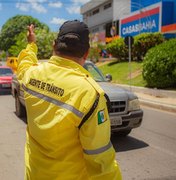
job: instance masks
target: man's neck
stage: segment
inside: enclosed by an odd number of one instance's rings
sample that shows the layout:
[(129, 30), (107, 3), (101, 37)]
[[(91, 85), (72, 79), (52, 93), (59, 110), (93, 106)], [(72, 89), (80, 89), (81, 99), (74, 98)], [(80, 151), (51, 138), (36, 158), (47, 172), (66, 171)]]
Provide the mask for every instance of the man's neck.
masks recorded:
[(71, 60), (81, 65), (82, 67), (84, 63), (83, 60), (84, 62), (83, 58), (80, 58), (68, 56), (58, 53), (53, 52), (53, 55), (61, 57), (67, 59)]

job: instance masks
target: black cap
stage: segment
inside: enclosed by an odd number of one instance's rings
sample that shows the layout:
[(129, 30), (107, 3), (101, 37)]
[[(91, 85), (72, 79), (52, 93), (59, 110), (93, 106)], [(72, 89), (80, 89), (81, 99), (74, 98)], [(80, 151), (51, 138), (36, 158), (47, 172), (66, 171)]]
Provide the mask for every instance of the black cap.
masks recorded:
[(72, 20), (74, 21), (67, 21), (60, 27), (58, 35), (56, 41), (55, 39), (56, 49), (57, 51), (65, 55), (77, 57), (83, 57), (83, 56), (88, 50), (90, 46), (89, 43), (89, 31), (87, 25), (83, 22), (81, 22), (77, 20)]
[(89, 31), (87, 25), (83, 22), (81, 22), (77, 20), (72, 20), (74, 21), (67, 21), (61, 26), (59, 30), (58, 37), (59, 39), (64, 41), (64, 36), (69, 35), (73, 35), (77, 36), (77, 37), (79, 40), (81, 44), (89, 46)]

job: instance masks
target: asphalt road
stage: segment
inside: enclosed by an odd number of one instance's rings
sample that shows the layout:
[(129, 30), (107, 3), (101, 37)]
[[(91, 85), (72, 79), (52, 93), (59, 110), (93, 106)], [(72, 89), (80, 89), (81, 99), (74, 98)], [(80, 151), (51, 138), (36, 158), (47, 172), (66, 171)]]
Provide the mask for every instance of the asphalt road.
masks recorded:
[(176, 114), (170, 113), (155, 109), (151, 109), (143, 106), (144, 113), (144, 117), (143, 121), (142, 126), (133, 130), (129, 137), (124, 138), (120, 138), (112, 137), (112, 141), (116, 150), (117, 154), (116, 156), (119, 163), (121, 167), (124, 180), (176, 180)]
[(10, 95), (3, 95), (5, 96), (0, 95), (0, 179), (3, 180), (23, 180), (24, 165), (24, 150), (25, 136), (25, 132), (26, 124), (16, 116), (14, 112), (15, 110), (13, 97)]
[[(162, 111), (154, 109), (143, 107), (144, 113), (144, 119), (141, 127), (133, 130), (131, 134), (128, 137), (124, 138), (117, 137), (113, 135), (112, 138), (112, 142), (117, 153), (116, 156), (121, 168), (124, 180), (176, 180), (176, 116), (175, 114)], [(23, 180), (24, 168), (24, 156), (25, 130), (26, 126), (25, 122), (17, 117), (14, 112), (15, 110), (13, 97), (10, 95), (1, 95), (0, 98), (0, 166), (0, 180)]]

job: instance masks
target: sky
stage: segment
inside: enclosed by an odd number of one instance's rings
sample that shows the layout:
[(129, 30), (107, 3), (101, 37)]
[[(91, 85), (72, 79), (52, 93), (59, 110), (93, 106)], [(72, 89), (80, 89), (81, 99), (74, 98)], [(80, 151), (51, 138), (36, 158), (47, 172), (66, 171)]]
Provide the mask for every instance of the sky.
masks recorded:
[(33, 17), (38, 19), (39, 21), (48, 25), (51, 31), (56, 32), (58, 32), (60, 25), (64, 22), (68, 20), (73, 20), (75, 19), (82, 20), (82, 16), (80, 13), (80, 6), (84, 4), (90, 0), (0, 0), (0, 29), (1, 29), (8, 19), (18, 14), (19, 15), (29, 15)]

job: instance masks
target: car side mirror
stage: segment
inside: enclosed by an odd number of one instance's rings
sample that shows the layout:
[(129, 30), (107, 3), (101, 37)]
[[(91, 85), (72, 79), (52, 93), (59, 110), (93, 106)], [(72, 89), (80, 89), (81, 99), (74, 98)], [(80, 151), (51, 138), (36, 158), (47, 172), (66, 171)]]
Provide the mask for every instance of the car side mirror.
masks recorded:
[(105, 76), (107, 81), (109, 82), (112, 81), (112, 75), (110, 74), (106, 74), (106, 76)]

